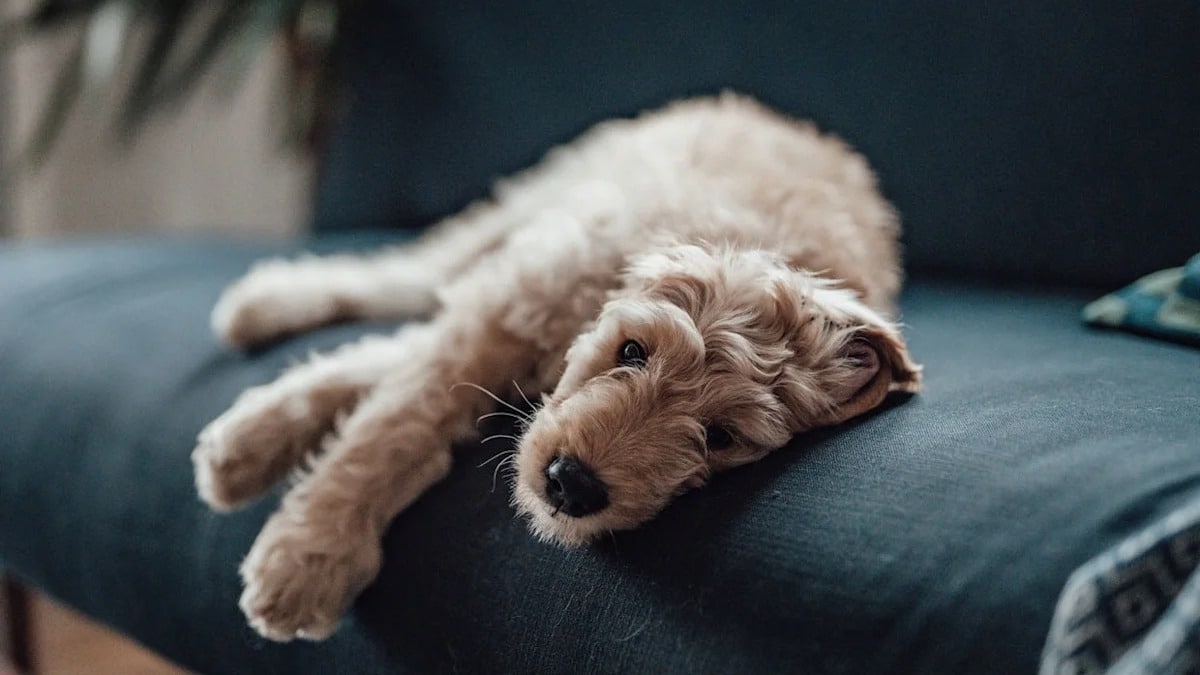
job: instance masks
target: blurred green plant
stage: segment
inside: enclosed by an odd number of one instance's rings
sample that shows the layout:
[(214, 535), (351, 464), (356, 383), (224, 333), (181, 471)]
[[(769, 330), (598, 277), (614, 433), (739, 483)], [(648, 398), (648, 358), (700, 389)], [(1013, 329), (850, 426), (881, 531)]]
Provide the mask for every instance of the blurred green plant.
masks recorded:
[(36, 0), (30, 10), (0, 26), (0, 49), (8, 50), (17, 42), (70, 32), (73, 36), (68, 55), (51, 86), (38, 122), (17, 161), (18, 166), (38, 166), (46, 160), (73, 110), (84, 101), (97, 102), (95, 93), (111, 91), (119, 80), (128, 83), (121, 96), (117, 132), (126, 141), (155, 113), (179, 104), (218, 63), (220, 86), (225, 93), (233, 92), (265, 48), (281, 39), (287, 51), (286, 118), (281, 140), (293, 145), (310, 148), (317, 142), (337, 92), (331, 57), (339, 36), (340, 19), (355, 0)]

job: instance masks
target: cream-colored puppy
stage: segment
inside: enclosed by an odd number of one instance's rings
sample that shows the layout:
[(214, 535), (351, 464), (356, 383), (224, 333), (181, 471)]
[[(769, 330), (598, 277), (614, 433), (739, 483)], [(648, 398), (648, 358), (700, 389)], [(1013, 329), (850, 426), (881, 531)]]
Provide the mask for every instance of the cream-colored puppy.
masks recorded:
[(193, 457), (200, 496), (215, 509), (227, 510), (259, 495), (296, 467), (306, 466), (260, 534), (241, 567), (245, 587), (240, 604), (254, 628), (271, 639), (324, 638), (381, 565), (381, 536), (391, 519), (450, 471), (452, 442), (473, 435), (477, 418), (494, 404), (481, 390), (512, 398), (522, 391), (547, 392), (528, 420), (516, 453), (513, 501), (539, 538), (573, 546), (648, 521), (681, 492), (703, 485), (711, 473), (760, 459), (799, 432), (843, 421), (876, 407), (890, 390), (917, 391), (921, 377), (889, 315), (900, 284), (897, 217), (878, 191), (868, 164), (841, 142), (739, 96), (684, 101), (633, 120), (608, 121), (496, 189), (494, 198), (440, 224), (415, 245), (367, 257), (310, 258), (262, 263), (225, 292), (213, 314), (215, 332), (231, 345), (246, 347), (338, 320), (429, 315), (387, 337), (369, 337), (293, 368), (272, 383), (249, 390), (202, 432)]

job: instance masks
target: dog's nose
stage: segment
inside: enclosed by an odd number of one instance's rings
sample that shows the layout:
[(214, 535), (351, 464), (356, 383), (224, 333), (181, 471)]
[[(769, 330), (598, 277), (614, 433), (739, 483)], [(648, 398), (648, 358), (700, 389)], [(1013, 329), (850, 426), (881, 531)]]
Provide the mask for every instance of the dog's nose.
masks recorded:
[(558, 456), (551, 461), (544, 471), (546, 479), (545, 495), (551, 506), (573, 517), (581, 517), (600, 511), (609, 504), (607, 488), (591, 469), (574, 458)]

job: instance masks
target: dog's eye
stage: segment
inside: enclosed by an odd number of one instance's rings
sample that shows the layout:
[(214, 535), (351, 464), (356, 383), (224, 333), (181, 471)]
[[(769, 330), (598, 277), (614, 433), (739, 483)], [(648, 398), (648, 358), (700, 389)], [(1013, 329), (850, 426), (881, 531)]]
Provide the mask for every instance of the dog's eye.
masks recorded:
[(632, 340), (628, 340), (621, 345), (618, 352), (618, 365), (622, 366), (640, 368), (645, 366), (647, 362), (647, 354), (645, 348), (639, 342)]
[(726, 428), (716, 425), (711, 425), (705, 428), (706, 439), (705, 437), (706, 446), (711, 450), (719, 450), (727, 448), (733, 444), (734, 440), (732, 435)]

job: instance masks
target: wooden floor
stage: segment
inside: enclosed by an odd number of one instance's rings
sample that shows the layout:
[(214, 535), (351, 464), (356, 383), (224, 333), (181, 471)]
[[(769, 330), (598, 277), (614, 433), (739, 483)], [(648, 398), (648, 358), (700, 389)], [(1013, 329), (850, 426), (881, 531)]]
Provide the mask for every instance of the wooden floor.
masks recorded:
[[(175, 675), (187, 672), (123, 637), (40, 595), (34, 594), (32, 601), (31, 622), (33, 667), (35, 675)], [(0, 661), (0, 675), (5, 671)]]

